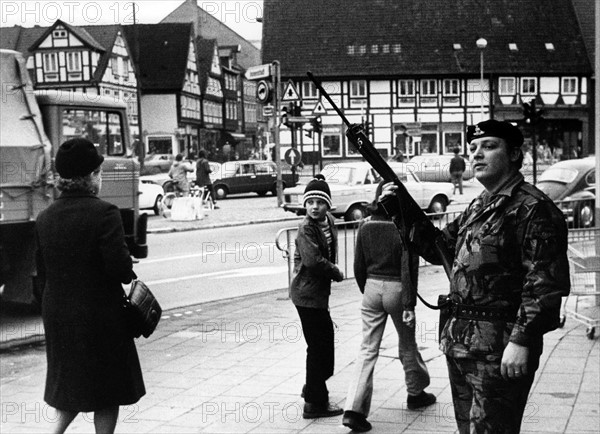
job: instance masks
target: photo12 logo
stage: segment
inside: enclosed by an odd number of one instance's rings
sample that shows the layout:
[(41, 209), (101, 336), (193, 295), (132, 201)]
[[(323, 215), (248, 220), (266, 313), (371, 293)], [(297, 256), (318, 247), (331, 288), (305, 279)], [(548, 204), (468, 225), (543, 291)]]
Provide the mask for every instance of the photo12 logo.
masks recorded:
[(36, 25), (41, 26), (48, 26), (54, 24), (58, 19), (67, 23), (103, 24), (134, 24), (134, 15), (140, 11), (140, 6), (134, 2), (128, 1), (103, 2), (55, 1), (2, 1), (1, 6), (1, 25), (20, 24), (27, 23), (28, 27)]
[(262, 2), (252, 1), (199, 1), (198, 6), (216, 19), (224, 23), (256, 23), (258, 18), (263, 18), (263, 13)]

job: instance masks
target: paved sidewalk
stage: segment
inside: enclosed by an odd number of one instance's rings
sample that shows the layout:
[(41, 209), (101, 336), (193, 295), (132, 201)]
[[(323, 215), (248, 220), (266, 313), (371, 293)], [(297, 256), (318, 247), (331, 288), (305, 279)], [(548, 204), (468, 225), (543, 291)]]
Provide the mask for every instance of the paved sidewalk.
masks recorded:
[[(135, 405), (122, 408), (116, 431), (122, 433), (348, 433), (348, 429), (341, 425), (341, 417), (305, 420), (301, 416), (303, 402), (299, 395), (304, 381), (305, 346), (296, 312), (284, 289), (275, 292), (205, 304), (167, 312), (154, 336), (137, 341), (148, 394)], [(586, 339), (584, 326), (569, 318), (563, 328), (546, 335), (545, 349), (523, 422), (523, 433), (599, 433), (600, 359), (598, 341)], [(444, 359), (437, 348), (437, 314), (420, 304), (417, 308), (417, 340), (431, 375), (431, 385), (426, 389), (436, 394), (438, 403), (423, 411), (411, 411), (405, 408), (406, 393), (402, 368), (397, 358), (397, 347), (392, 324), (388, 323), (376, 371), (372, 410), (369, 419), (373, 424), (373, 433), (422, 433), (455, 432), (455, 421)], [(51, 431), (54, 412), (42, 401), (45, 370), (44, 347), (28, 348), (26, 355), (14, 356), (27, 366), (2, 371), (0, 395), (2, 408), (1, 433), (42, 433)], [(361, 336), (359, 305), (361, 296), (353, 279), (334, 285), (331, 300), (331, 313), (336, 326), (336, 371), (328, 383), (331, 399), (343, 406)], [(448, 285), (440, 267), (429, 266), (422, 269), (420, 284), (422, 294), (431, 300)], [(79, 415), (68, 432), (93, 432), (92, 415)], [(3, 360), (3, 366), (11, 365), (9, 360)]]

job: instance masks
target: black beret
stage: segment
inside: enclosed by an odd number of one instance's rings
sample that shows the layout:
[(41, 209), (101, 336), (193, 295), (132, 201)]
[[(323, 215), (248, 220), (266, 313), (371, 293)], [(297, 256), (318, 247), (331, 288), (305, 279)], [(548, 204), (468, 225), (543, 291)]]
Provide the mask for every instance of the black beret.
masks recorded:
[(501, 121), (491, 119), (479, 123), (473, 126), (468, 126), (467, 131), (467, 143), (470, 143), (472, 140), (484, 137), (496, 137), (504, 139), (509, 146), (519, 148), (523, 145), (524, 139), (520, 130), (509, 122)]
[(71, 178), (79, 176), (85, 176), (91, 173), (101, 165), (105, 158), (97, 152), (96, 148), (92, 142), (83, 138), (75, 138), (64, 142), (59, 148), (56, 154), (55, 163), (55, 167), (59, 174), (63, 178)]

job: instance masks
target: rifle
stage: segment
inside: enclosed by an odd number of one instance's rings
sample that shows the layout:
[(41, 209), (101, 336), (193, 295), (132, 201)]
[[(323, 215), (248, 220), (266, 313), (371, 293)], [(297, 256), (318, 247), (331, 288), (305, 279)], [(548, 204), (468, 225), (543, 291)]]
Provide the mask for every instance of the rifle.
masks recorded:
[[(367, 161), (382, 177), (385, 181), (392, 182), (398, 187), (396, 193), (399, 202), (398, 215), (394, 216), (393, 220), (403, 240), (406, 240), (408, 228), (418, 225), (423, 235), (424, 241), (433, 247), (448, 277), (450, 277), (452, 260), (452, 256), (448, 250), (440, 230), (436, 228), (409, 193), (394, 171), (383, 158), (376, 149), (365, 133), (363, 125), (359, 124), (351, 124), (311, 72), (309, 71), (307, 75), (341, 118), (347, 127), (346, 135), (348, 139)], [(429, 308), (440, 308), (433, 307), (421, 299)]]

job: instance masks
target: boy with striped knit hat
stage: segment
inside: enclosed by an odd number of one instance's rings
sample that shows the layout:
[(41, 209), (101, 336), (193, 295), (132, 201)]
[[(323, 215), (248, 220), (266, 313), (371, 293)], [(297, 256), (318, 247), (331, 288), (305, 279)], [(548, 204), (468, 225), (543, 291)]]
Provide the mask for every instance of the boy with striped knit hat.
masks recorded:
[(303, 389), (305, 402), (303, 417), (308, 419), (341, 415), (343, 411), (339, 406), (330, 403), (326, 381), (334, 373), (334, 332), (328, 304), (332, 280), (340, 282), (344, 278), (343, 274), (335, 264), (337, 251), (337, 234), (333, 217), (329, 211), (332, 206), (330, 188), (322, 177), (311, 180), (306, 187), (302, 202), (306, 210), (306, 216), (299, 226), (294, 257), (294, 275), (290, 289), (290, 296), (298, 312), (307, 346), (306, 373), (306, 383)]

